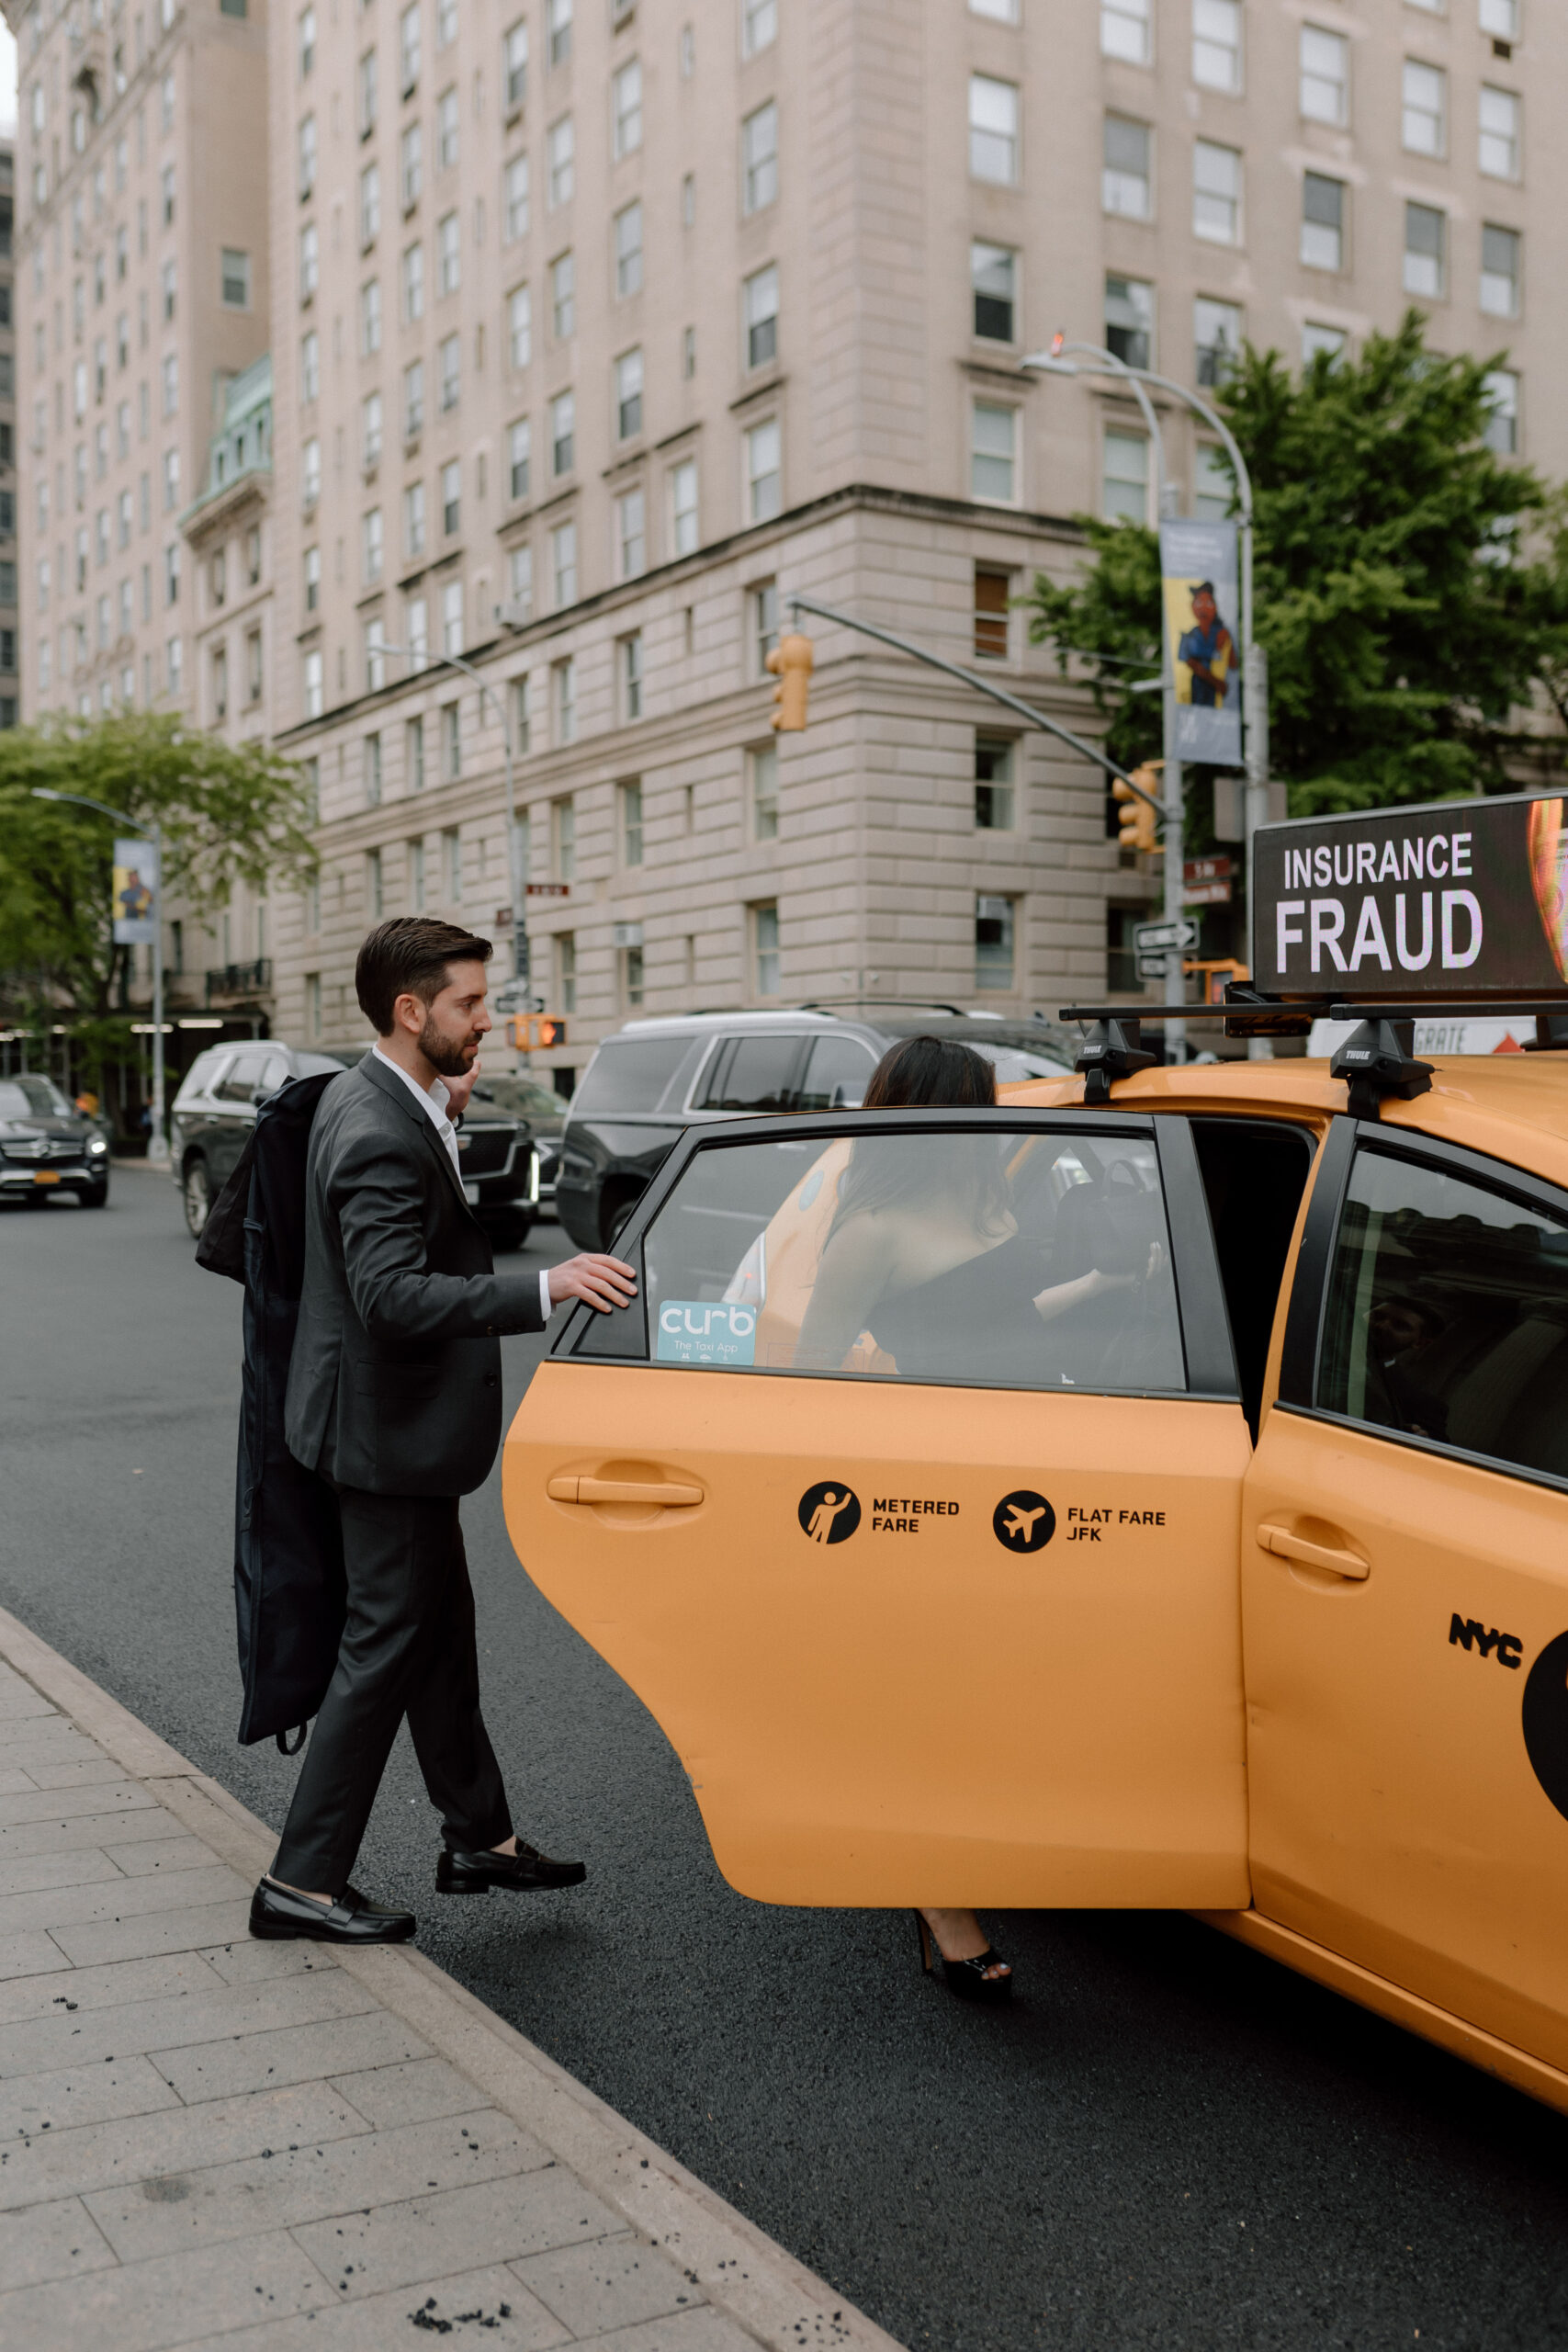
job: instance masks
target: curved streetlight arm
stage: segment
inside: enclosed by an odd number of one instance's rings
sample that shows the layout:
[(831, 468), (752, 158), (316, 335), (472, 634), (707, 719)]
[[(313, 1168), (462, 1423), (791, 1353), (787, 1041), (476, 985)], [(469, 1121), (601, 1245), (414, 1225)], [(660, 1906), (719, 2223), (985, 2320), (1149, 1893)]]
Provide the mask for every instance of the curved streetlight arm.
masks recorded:
[[(472, 664), (458, 657), (402, 647), (380, 640), (371, 650), (406, 659), (423, 667), (448, 666), (469, 677), (479, 689), (481, 704), (488, 695), (498, 714), (502, 736), (508, 847), (508, 865), (512, 891), (512, 938), (514, 989), (526, 1000), (531, 975), (531, 956), (526, 923), (526, 879), (516, 813), (513, 768), (514, 748), (511, 723), (503, 700)], [(529, 1010), (526, 1001), (517, 1009)]]
[[(162, 916), (164, 873), (162, 826), (155, 819), (149, 825), (156, 854), (156, 879), (153, 893), (152, 1018), (152, 1077), (153, 1132), (150, 1139), (149, 1160), (155, 1164), (167, 1163), (164, 1066), (163, 1039), (164, 1035)], [(48, 801), (83, 806), (144, 833), (150, 829), (143, 820), (87, 796), (33, 786), (29, 795)]]

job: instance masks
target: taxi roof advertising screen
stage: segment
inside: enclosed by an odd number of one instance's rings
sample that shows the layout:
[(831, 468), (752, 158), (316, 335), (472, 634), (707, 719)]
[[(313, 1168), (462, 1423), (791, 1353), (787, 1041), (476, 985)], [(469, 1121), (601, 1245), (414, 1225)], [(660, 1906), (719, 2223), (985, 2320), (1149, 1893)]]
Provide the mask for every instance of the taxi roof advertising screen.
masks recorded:
[(1568, 832), (1563, 797), (1518, 797), (1457, 800), (1259, 827), (1255, 838), (1253, 977), (1258, 989), (1273, 996), (1404, 1001), (1456, 994), (1546, 997), (1568, 992)]

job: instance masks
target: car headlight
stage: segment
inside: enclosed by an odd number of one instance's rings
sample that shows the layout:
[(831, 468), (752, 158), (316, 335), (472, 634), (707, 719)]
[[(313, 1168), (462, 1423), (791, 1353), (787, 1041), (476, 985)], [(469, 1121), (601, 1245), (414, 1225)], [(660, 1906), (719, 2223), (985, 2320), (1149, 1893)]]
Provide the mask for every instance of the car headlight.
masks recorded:
[(87, 1148), (89, 1154), (101, 1155), (107, 1152), (108, 1147), (104, 1138), (96, 1136), (88, 1142)]

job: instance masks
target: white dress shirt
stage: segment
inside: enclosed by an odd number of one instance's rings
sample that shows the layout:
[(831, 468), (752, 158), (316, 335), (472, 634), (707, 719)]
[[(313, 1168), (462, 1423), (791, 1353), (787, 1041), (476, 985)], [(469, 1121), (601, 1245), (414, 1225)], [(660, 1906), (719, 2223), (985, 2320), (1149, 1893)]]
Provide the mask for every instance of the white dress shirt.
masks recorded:
[[(438, 1077), (427, 1091), (421, 1088), (412, 1075), (376, 1045), (371, 1049), (374, 1057), (397, 1075), (431, 1119), (460, 1187), (463, 1183), (457, 1131), (448, 1115), (450, 1097), (447, 1089)], [(548, 1270), (541, 1270), (538, 1277), (541, 1314), (547, 1326), (553, 1309), (548, 1285)]]

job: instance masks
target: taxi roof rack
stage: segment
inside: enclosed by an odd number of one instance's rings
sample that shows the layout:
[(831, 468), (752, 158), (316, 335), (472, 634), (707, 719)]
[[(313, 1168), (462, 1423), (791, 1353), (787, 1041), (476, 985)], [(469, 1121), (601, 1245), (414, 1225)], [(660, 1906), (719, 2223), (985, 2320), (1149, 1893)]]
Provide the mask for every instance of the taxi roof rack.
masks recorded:
[[(1226, 986), (1226, 1035), (1304, 1035), (1317, 1017), (1359, 1024), (1331, 1056), (1330, 1075), (1347, 1080), (1350, 1114), (1375, 1121), (1382, 1099), (1411, 1100), (1429, 1090), (1434, 1065), (1414, 1056), (1414, 1031), (1416, 1020), (1448, 1017), (1532, 1018), (1538, 1034), (1523, 1051), (1568, 1051), (1568, 1001), (1510, 1001), (1461, 995), (1420, 1004), (1356, 1003), (1333, 995), (1290, 1001), (1266, 996), (1235, 980)], [(1154, 1063), (1155, 1056), (1141, 1046), (1141, 1023), (1190, 1017), (1192, 1006), (1064, 1007), (1058, 1018), (1088, 1025), (1089, 1032), (1074, 1068), (1085, 1077), (1085, 1104), (1108, 1103), (1111, 1083)]]

